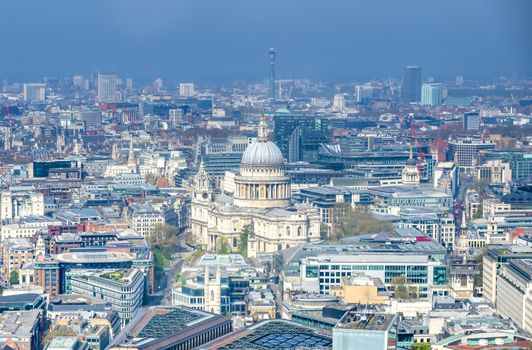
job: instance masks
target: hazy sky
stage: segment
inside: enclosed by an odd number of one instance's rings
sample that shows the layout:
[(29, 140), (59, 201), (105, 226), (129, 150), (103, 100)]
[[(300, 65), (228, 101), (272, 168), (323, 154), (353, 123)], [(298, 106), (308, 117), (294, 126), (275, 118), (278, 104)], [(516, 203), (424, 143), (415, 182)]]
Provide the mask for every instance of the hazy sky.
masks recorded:
[(278, 50), (278, 78), (304, 77), (345, 81), (360, 79), (401, 76), (402, 66), (409, 64), (422, 65), (424, 76), (433, 76), (440, 79), (463, 75), (467, 78), (488, 78), (512, 74), (532, 76), (532, 0), (244, 0), (0, 0), (0, 79), (39, 79), (43, 76), (89, 75), (92, 69), (115, 69), (121, 76), (150, 81), (159, 76), (168, 81), (230, 81), (238, 79), (257, 80), (267, 77), (267, 53), (270, 46)]

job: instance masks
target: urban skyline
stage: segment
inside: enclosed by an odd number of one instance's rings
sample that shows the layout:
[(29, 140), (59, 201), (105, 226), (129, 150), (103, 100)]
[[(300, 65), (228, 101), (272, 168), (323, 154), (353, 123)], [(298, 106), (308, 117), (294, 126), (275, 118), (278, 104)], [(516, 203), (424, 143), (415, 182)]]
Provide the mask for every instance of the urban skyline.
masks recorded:
[(532, 53), (531, 0), (452, 0), (441, 2), (414, 0), (249, 1), (239, 0), (118, 0), (66, 1), (6, 0), (0, 4), (0, 350), (507, 350), (532, 350)]

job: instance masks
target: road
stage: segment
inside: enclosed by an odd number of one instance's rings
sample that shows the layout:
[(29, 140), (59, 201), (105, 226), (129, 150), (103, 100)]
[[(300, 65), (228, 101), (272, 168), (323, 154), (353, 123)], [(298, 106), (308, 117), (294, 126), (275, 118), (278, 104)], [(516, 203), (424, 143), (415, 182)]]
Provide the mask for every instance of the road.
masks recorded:
[(184, 258), (183, 253), (191, 252), (192, 248), (185, 243), (184, 239), (184, 235), (180, 235), (176, 252), (173, 256), (174, 258), (172, 266), (165, 269), (162, 273), (165, 278), (161, 280), (159, 275), (159, 283), (156, 284), (157, 291), (156, 295), (160, 297), (153, 298), (153, 303), (165, 305), (171, 305), (171, 296), (172, 286), (174, 285), (176, 276), (181, 269), (184, 262)]

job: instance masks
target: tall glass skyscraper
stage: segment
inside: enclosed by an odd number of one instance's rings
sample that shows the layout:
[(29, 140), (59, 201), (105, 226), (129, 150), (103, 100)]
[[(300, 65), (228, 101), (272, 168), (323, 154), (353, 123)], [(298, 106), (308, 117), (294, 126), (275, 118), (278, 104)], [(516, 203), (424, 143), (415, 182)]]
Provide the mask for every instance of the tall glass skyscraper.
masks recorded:
[(275, 65), (276, 53), (275, 49), (271, 48), (270, 47), (269, 54), (269, 68), (270, 72), (269, 79), (269, 98), (273, 100), (276, 96), (275, 81)]
[(103, 103), (117, 103), (116, 82), (116, 73), (104, 72), (100, 72), (98, 75), (98, 102)]
[(417, 66), (407, 66), (404, 68), (401, 86), (401, 100), (405, 102), (420, 102), (421, 98), (421, 67)]

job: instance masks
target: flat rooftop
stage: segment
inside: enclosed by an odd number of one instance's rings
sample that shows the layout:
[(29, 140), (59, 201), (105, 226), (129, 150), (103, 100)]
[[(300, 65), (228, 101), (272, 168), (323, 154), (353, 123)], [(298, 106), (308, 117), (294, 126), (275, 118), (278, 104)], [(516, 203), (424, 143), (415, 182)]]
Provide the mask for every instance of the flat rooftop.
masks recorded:
[(245, 259), (241, 256), (243, 255), (235, 254), (218, 255), (212, 254), (204, 254), (200, 259), (196, 265), (203, 266), (243, 266), (247, 265)]
[[(135, 317), (112, 343), (111, 347), (123, 349), (151, 349), (169, 348), (194, 335), (208, 330), (226, 323), (230, 323), (230, 320), (222, 316), (184, 307), (172, 307), (156, 306), (137, 313)], [(127, 335), (130, 337), (123, 337)]]
[(383, 331), (387, 331), (395, 320), (397, 315), (393, 314), (367, 313), (350, 311), (345, 314), (335, 328), (341, 329), (364, 330)]
[(258, 323), (239, 331), (230, 334), (214, 341), (204, 347), (209, 350), (245, 350), (250, 349), (259, 350), (282, 349), (332, 349), (332, 339), (330, 335), (321, 330), (284, 320), (269, 320)]
[(74, 253), (66, 253), (57, 255), (57, 261), (65, 263), (91, 263), (98, 262), (102, 263), (109, 262), (123, 262), (132, 261), (132, 257), (128, 254), (123, 252), (78, 252)]

